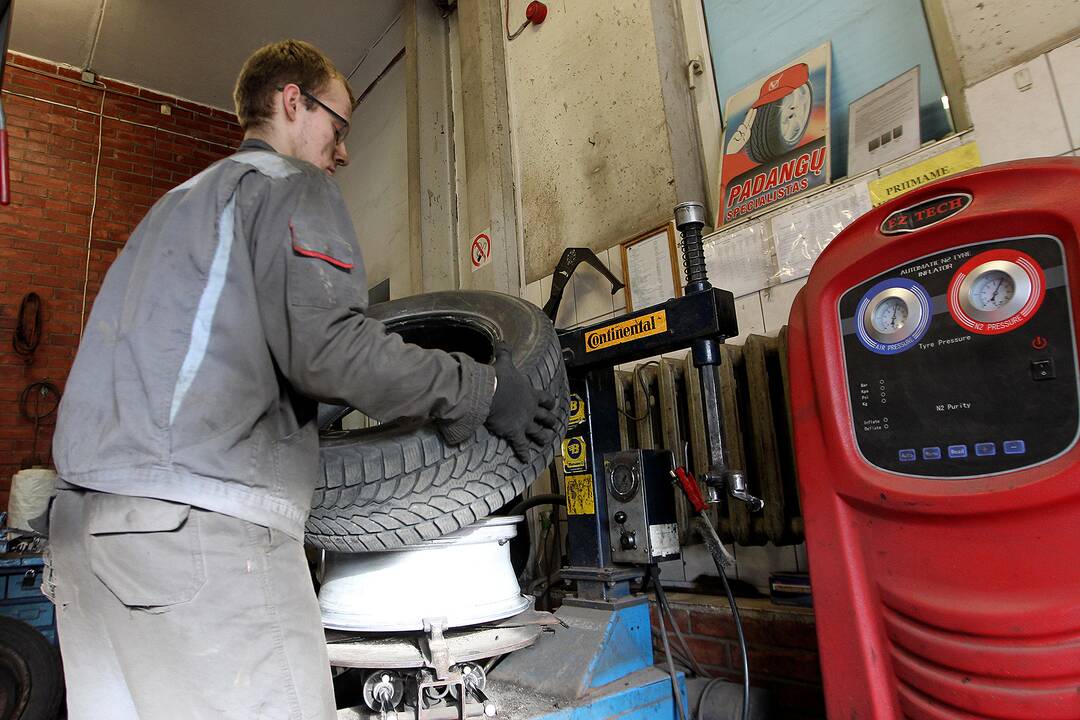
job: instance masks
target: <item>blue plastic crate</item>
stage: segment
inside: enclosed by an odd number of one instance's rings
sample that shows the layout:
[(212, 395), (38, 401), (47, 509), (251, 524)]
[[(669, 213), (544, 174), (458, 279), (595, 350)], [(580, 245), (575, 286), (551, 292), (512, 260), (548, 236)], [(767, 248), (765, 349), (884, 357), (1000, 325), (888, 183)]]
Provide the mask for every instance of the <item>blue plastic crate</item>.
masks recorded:
[(54, 619), (54, 608), (51, 602), (46, 598), (42, 597), (42, 601), (38, 602), (6, 603), (0, 605), (0, 616), (3, 616), (20, 620), (38, 629), (52, 628)]
[(20, 574), (11, 574), (6, 576), (5, 591), (3, 597), (9, 599), (30, 598), (34, 599), (42, 597), (41, 592), (42, 571), (37, 568), (27, 568)]
[(43, 595), (40, 588), (44, 571), (44, 562), (41, 555), (12, 554), (0, 555), (0, 615), (20, 620), (32, 626), (44, 635), (51, 643), (56, 644), (55, 610), (50, 600)]

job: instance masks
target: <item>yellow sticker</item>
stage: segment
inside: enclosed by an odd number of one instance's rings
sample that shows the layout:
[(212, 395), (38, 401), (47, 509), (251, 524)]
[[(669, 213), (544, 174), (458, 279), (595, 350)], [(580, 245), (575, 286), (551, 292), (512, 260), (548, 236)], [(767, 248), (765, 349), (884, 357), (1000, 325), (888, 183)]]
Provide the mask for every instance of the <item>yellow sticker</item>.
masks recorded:
[(907, 168), (867, 183), (873, 206), (877, 206), (893, 198), (938, 179), (980, 166), (981, 162), (976, 143), (969, 143), (947, 151)]
[(589, 352), (598, 350), (611, 346), (666, 332), (668, 328), (666, 320), (666, 311), (662, 310), (587, 332), (585, 336), (585, 351)]
[(586, 515), (595, 514), (595, 509), (593, 477), (590, 473), (581, 475), (566, 475), (565, 480), (568, 515)]
[(570, 405), (569, 428), (575, 427), (585, 421), (585, 405), (581, 397), (575, 393), (570, 396)]
[(570, 437), (562, 441), (562, 453), (564, 473), (569, 473), (586, 469), (587, 463), (587, 446), (585, 440), (580, 437)]

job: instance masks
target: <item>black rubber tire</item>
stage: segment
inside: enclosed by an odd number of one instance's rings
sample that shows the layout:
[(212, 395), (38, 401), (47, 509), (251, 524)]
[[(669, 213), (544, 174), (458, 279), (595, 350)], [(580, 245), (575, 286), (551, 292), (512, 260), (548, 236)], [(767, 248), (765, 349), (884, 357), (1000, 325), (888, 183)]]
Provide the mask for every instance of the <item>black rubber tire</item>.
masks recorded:
[(64, 694), (63, 673), (59, 654), (43, 635), (26, 623), (11, 618), (0, 616), (0, 720), (55, 720), (59, 714)]
[[(747, 146), (747, 152), (750, 158), (761, 165), (784, 156), (796, 147), (803, 137), (810, 122), (810, 116), (797, 137), (789, 142), (783, 136), (781, 130), (781, 118), (783, 97), (759, 108), (752, 125), (750, 137)], [(812, 85), (804, 83), (809, 93), (809, 101), (812, 117), (813, 91)]]
[(505, 441), (480, 428), (461, 445), (449, 446), (432, 424), (400, 420), (364, 430), (330, 431), (324, 427), (341, 412), (325, 408), (320, 411), (321, 476), (313, 496), (312, 508), (306, 529), (308, 542), (323, 549), (346, 552), (375, 551), (412, 545), (447, 534), (491, 514), (522, 492), (549, 464), (566, 429), (569, 407), (565, 368), (553, 326), (537, 307), (521, 299), (496, 292), (454, 291), (414, 296), (373, 306), (368, 312), (407, 340), (423, 346), (465, 352), (482, 362), (490, 362), (495, 340), (509, 345), (515, 365), (537, 389), (545, 388), (556, 394), (559, 424), (556, 442), (535, 452), (528, 462), (518, 460)]

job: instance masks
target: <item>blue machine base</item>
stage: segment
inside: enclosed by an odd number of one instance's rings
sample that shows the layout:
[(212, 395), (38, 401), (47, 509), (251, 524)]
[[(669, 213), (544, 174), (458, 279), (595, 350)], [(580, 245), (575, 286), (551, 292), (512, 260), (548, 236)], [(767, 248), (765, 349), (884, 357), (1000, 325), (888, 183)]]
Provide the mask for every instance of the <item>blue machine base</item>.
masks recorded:
[[(622, 720), (676, 720), (678, 715), (672, 699), (672, 689), (669, 675), (658, 668), (649, 668), (631, 674), (583, 698), (571, 701), (554, 699), (507, 686), (497, 681), (489, 681), (487, 689), (488, 694), (499, 700), (499, 716), (521, 720), (597, 720), (616, 717)], [(679, 672), (678, 679), (682, 705), (686, 709), (686, 689), (683, 675)]]
[[(499, 703), (499, 716), (521, 720), (587, 720), (618, 717), (622, 720), (676, 720), (678, 714), (673, 698), (671, 679), (665, 669), (653, 665), (649, 608), (646, 598), (638, 597), (615, 603), (608, 607), (564, 605), (556, 614), (566, 625), (540, 637), (535, 646), (512, 653), (488, 676), (487, 693)], [(686, 707), (685, 679), (680, 672), (677, 681), (682, 704)]]

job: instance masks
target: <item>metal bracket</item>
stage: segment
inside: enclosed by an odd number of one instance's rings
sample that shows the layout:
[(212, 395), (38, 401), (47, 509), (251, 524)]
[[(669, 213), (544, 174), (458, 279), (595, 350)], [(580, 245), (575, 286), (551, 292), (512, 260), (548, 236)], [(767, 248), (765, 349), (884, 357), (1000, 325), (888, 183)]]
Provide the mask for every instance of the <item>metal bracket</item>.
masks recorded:
[(752, 512), (760, 511), (764, 506), (763, 500), (749, 493), (746, 479), (743, 472), (731, 470), (727, 472), (726, 477), (731, 496), (748, 504)]
[(443, 680), (449, 677), (450, 657), (450, 648), (444, 636), (444, 632), (447, 622), (446, 618), (424, 618), (423, 623), (426, 635), (422, 643), (422, 650), (429, 664), (434, 670), (438, 679)]
[(614, 295), (625, 286), (600, 260), (593, 251), (587, 248), (567, 248), (563, 253), (552, 276), (552, 285), (549, 297), (543, 309), (544, 314), (554, 323), (556, 318), (566, 284), (577, 268), (582, 262), (586, 262), (600, 272), (612, 285), (611, 295)]

